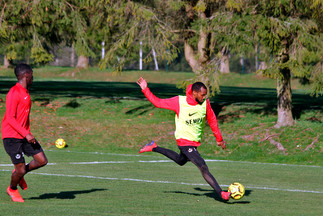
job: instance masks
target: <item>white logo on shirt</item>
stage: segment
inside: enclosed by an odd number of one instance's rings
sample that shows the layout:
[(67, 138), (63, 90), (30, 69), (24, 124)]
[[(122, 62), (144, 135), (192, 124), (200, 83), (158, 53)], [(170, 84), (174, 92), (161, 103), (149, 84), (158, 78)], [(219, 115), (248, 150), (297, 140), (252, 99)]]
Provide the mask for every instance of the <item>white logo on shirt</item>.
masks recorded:
[(28, 97), (27, 95), (24, 99), (26, 100)]

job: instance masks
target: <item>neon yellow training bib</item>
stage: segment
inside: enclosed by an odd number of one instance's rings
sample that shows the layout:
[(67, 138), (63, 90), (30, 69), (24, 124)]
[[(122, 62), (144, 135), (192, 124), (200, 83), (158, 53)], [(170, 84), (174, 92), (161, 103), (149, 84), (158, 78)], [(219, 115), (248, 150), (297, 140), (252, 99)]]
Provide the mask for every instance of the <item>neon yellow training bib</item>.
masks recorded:
[(203, 134), (203, 128), (205, 124), (206, 110), (206, 99), (200, 106), (200, 104), (193, 106), (188, 104), (186, 100), (186, 96), (179, 96), (179, 103), (180, 109), (179, 116), (175, 115), (175, 121), (176, 125), (175, 138), (178, 139), (184, 139), (192, 141), (200, 142)]

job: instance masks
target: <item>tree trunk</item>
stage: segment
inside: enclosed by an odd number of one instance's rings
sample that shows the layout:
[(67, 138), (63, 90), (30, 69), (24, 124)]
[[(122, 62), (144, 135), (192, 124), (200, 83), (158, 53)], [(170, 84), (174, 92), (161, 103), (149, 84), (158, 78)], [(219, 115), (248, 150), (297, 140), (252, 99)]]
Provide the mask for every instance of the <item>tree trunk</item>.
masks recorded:
[(205, 70), (209, 61), (210, 57), (208, 51), (207, 53), (209, 43), (210, 35), (201, 29), (199, 35), (199, 40), (197, 45), (196, 50), (189, 44), (189, 39), (185, 40), (184, 45), (184, 49), (185, 57), (188, 63), (192, 69), (196, 76), (195, 77), (196, 81), (198, 81), (203, 82), (208, 88), (210, 85), (210, 81), (209, 74), (210, 73)]
[(3, 68), (9, 68), (10, 66), (10, 61), (8, 60), (6, 55), (4, 55), (4, 63)]
[(281, 72), (283, 77), (277, 79), (277, 104), (278, 118), (277, 123), (274, 128), (279, 128), (285, 126), (290, 126), (294, 124), (294, 122), (292, 114), (292, 100), (291, 79), (291, 74), (289, 69), (285, 69)]
[(210, 81), (207, 73), (204, 73), (203, 68), (204, 68), (206, 63), (200, 58), (197, 57), (197, 52), (195, 52), (193, 48), (188, 42), (189, 41), (185, 41), (184, 46), (184, 51), (185, 57), (188, 63), (192, 69), (195, 74), (195, 77), (196, 81), (199, 81), (203, 83), (208, 87), (210, 86)]
[(152, 48), (153, 55), (155, 66), (155, 70), (158, 71), (159, 70), (158, 63), (156, 56), (156, 53), (154, 48)]
[(184, 50), (185, 58), (188, 63), (192, 69), (195, 74), (197, 75), (197, 71), (201, 69), (197, 59), (196, 60), (196, 55), (193, 48), (192, 47), (187, 40), (186, 42), (185, 40), (184, 45)]
[(75, 67), (79, 68), (84, 69), (88, 68), (89, 64), (89, 58), (85, 56), (80, 55), (78, 58), (77, 66)]
[(262, 69), (260, 67), (260, 65), (259, 56), (261, 51), (260, 50), (260, 45), (261, 44), (257, 43), (255, 45), (255, 71)]
[[(280, 71), (280, 77), (277, 78), (277, 105), (278, 119), (275, 128), (279, 128), (285, 126), (290, 126), (294, 124), (294, 122), (292, 114), (292, 100), (291, 79), (291, 73), (289, 68), (281, 68)], [(285, 63), (289, 61), (289, 56), (288, 52), (289, 48), (289, 44), (287, 40), (282, 40), (281, 44), (285, 46), (282, 48), (281, 53), (278, 57), (278, 62)]]
[(261, 70), (263, 70), (267, 68), (267, 65), (265, 61), (260, 61), (258, 69)]
[[(185, 58), (195, 74), (195, 80), (204, 83), (207, 87), (211, 87), (210, 86), (210, 74), (214, 72), (214, 71), (207, 70), (208, 64), (210, 60), (210, 54), (209, 50), (210, 42), (210, 38), (211, 34), (206, 31), (201, 27), (200, 31), (199, 32), (199, 37), (198, 42), (196, 47), (194, 49), (189, 43), (189, 38), (185, 38), (184, 45), (184, 50)], [(191, 17), (193, 9), (191, 6), (187, 6), (186, 11), (188, 17)], [(197, 15), (202, 19), (206, 19), (206, 14), (202, 12), (201, 12)], [(208, 89), (208, 93), (210, 92), (209, 88)]]
[(230, 73), (229, 62), (229, 53), (227, 52), (222, 52), (222, 55), (220, 61), (220, 69), (219, 69), (221, 73)]
[(73, 67), (74, 67), (74, 66), (75, 62), (74, 64), (75, 60), (75, 53), (74, 46), (72, 43), (71, 52), (71, 61), (70, 66)]
[(244, 57), (242, 54), (240, 58), (241, 70), (242, 70), (241, 73), (244, 74), (245, 74), (245, 66)]
[(140, 45), (139, 56), (139, 69), (141, 72), (142, 68), (142, 53), (143, 55), (142, 50), (142, 41), (140, 41)]

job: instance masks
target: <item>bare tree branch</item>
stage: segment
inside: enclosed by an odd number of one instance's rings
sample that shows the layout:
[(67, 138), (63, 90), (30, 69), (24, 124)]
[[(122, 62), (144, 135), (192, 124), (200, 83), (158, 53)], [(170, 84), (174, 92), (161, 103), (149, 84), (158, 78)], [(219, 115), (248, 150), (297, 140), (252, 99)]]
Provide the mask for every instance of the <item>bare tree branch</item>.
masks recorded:
[(271, 138), (280, 134), (275, 134), (269, 135), (269, 129), (267, 129), (266, 132), (266, 137), (260, 140), (260, 142), (267, 140), (269, 140), (270, 143), (274, 145), (275, 145), (275, 147), (279, 150), (283, 151), (284, 155), (287, 155), (286, 150), (282, 144), (272, 139), (274, 138)]
[(308, 149), (313, 148), (314, 144), (319, 141), (319, 133), (316, 137), (316, 139), (315, 137), (311, 144), (306, 147), (303, 151), (307, 151)]
[(6, 8), (7, 3), (5, 2), (4, 6), (1, 12), (0, 23), (0, 27), (2, 24), (2, 22), (5, 8)]

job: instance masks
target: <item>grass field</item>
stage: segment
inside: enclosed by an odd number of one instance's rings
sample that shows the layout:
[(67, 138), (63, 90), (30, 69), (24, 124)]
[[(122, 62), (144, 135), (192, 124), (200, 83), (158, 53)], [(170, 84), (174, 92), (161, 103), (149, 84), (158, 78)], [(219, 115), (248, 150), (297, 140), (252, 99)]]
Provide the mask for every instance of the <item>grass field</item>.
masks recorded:
[[(2, 187), (0, 194), (0, 215), (196, 215), (319, 215), (323, 210), (323, 197), (322, 182), (323, 176), (322, 137), (322, 97), (314, 98), (303, 93), (307, 90), (294, 81), (293, 94), (293, 113), (296, 120), (296, 126), (277, 129), (272, 128), (277, 119), (275, 82), (250, 74), (246, 75), (232, 74), (224, 76), (220, 94), (210, 99), (218, 120), (222, 135), (228, 143), (228, 150), (222, 150), (217, 147), (211, 129), (206, 126), (202, 144), (198, 150), (207, 161), (210, 170), (225, 190), (232, 181), (238, 181), (245, 185), (247, 192), (245, 197), (238, 201), (221, 202), (206, 183), (195, 166), (189, 163), (181, 167), (157, 154), (149, 153), (138, 155), (139, 147), (154, 139), (161, 146), (178, 151), (174, 140), (174, 112), (155, 108), (146, 100), (135, 82), (140, 75), (146, 77), (152, 91), (161, 98), (170, 97), (184, 92), (176, 87), (176, 81), (189, 78), (193, 75), (189, 73), (155, 72), (139, 72), (131, 71), (119, 76), (93, 69), (86, 71), (74, 71), (68, 68), (37, 68), (35, 74), (35, 80), (30, 92), (33, 103), (31, 114), (32, 132), (41, 143), (49, 160), (49, 165), (25, 176), (30, 189), (20, 192), (26, 201), (24, 204), (11, 202), (5, 191), (9, 183), (13, 167), (1, 144), (0, 147), (0, 183)], [(11, 70), (0, 70), (0, 119), (4, 115), (6, 94), (15, 81)], [(285, 147), (286, 153), (276, 149), (265, 137), (271, 136)], [(54, 145), (55, 140), (61, 137), (67, 141), (68, 147), (59, 151)]]
[(316, 166), (310, 166), (258, 163), (225, 161), (207, 161), (210, 169), (225, 190), (232, 181), (238, 181), (244, 184), (246, 188), (246, 195), (240, 200), (231, 200), (227, 203), (219, 200), (211, 189), (204, 181), (197, 168), (190, 164), (181, 167), (163, 157), (153, 153), (148, 153), (140, 155), (90, 152), (75, 152), (64, 149), (60, 150), (45, 151), (50, 163), (49, 165), (27, 175), (26, 179), (29, 188), (21, 193), (25, 200), (24, 204), (11, 202), (5, 191), (5, 187), (9, 182), (12, 166), (2, 150), (0, 152), (0, 182), (4, 191), (0, 193), (1, 215), (140, 215), (278, 215), (320, 215), (322, 211), (323, 195), (321, 180), (323, 176), (322, 167)]

